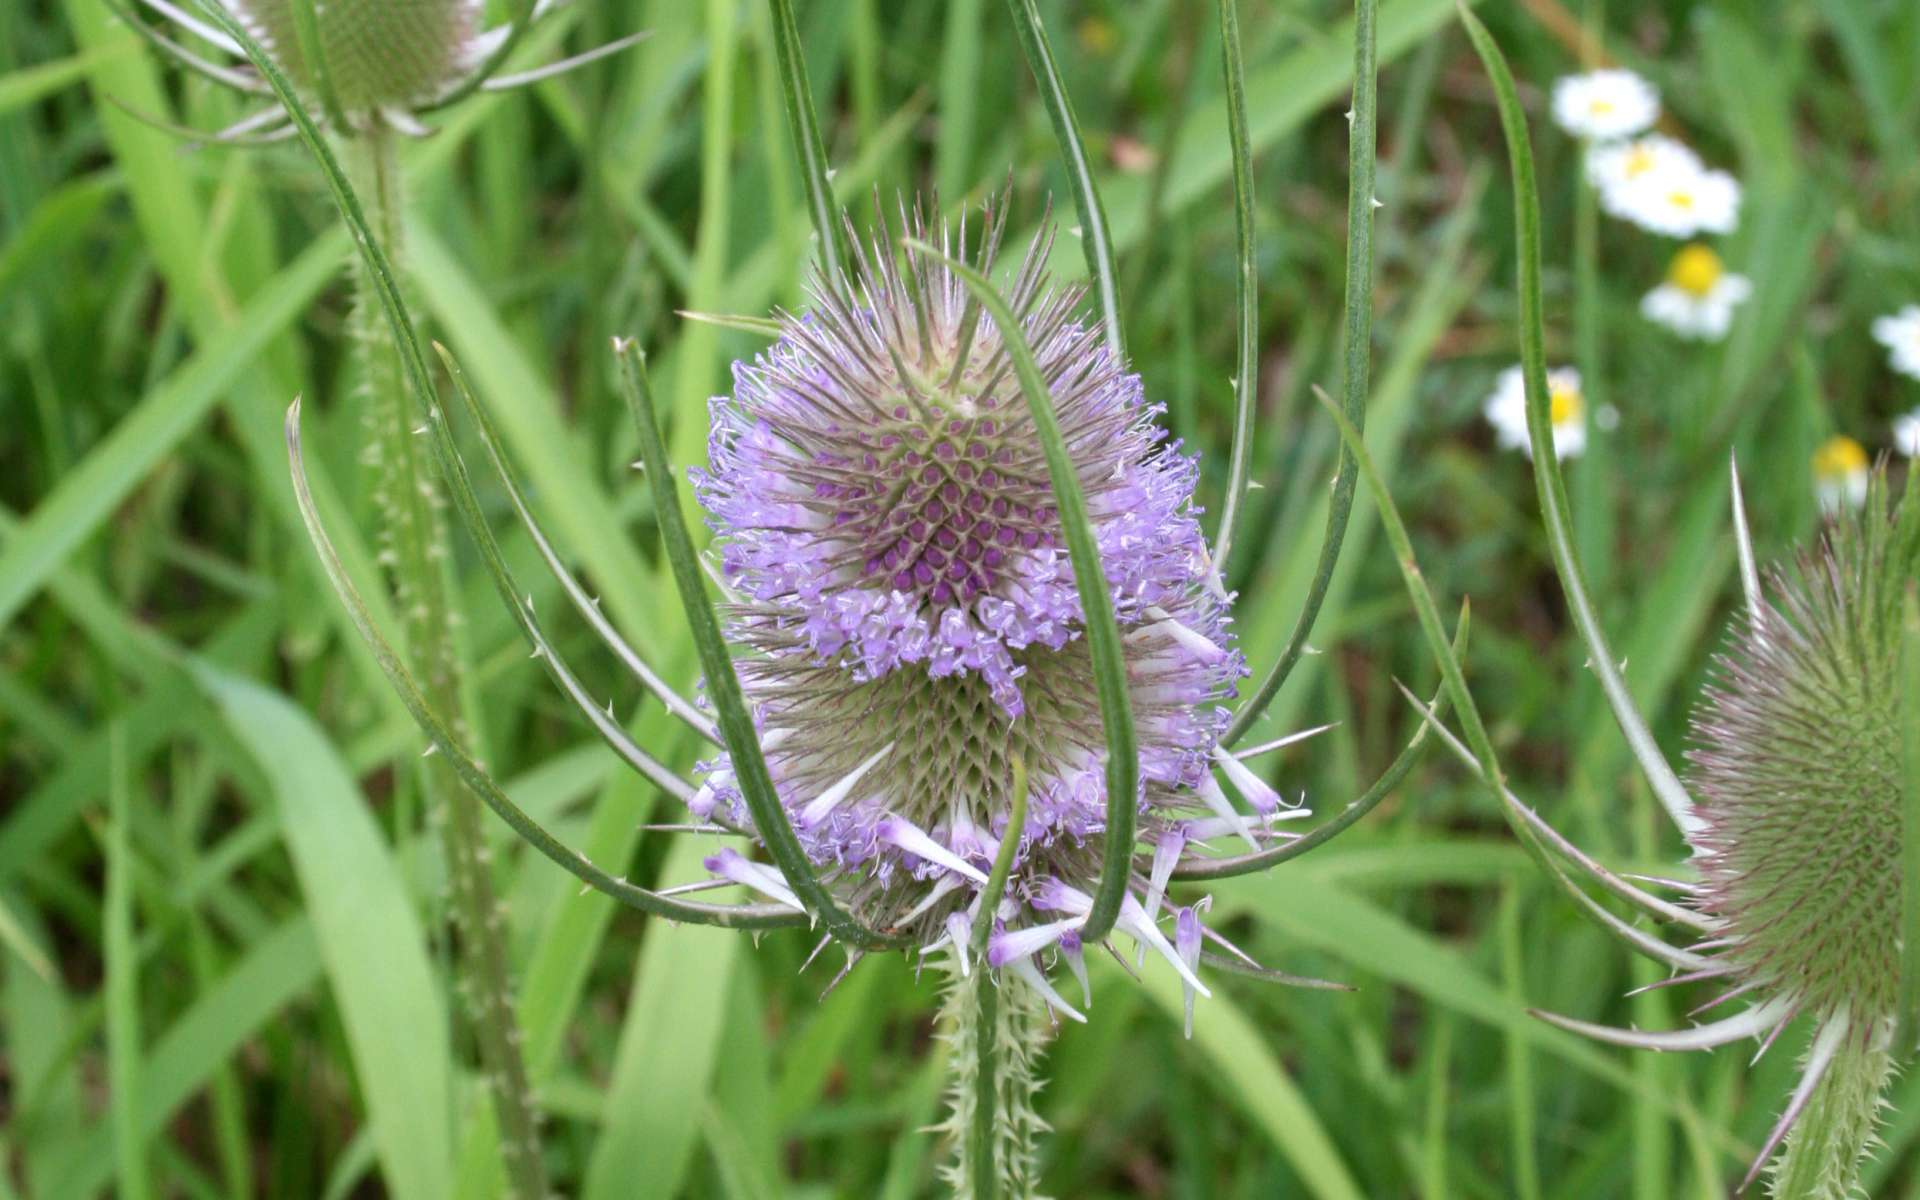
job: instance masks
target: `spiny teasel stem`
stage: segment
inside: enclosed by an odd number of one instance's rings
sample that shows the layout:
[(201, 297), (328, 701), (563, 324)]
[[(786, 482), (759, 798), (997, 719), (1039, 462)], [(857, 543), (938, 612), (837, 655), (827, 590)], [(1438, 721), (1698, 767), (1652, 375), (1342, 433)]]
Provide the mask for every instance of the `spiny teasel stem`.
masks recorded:
[(1028, 1200), (1038, 1194), (1038, 1139), (1048, 1128), (1033, 1103), (1041, 1085), (1039, 1066), (1053, 1022), (1034, 990), (1013, 980), (995, 980), (983, 962), (971, 978), (954, 978), (950, 983), (940, 1018), (949, 1056), (949, 1116), (940, 1128), (954, 1140), (954, 1157), (942, 1169), (958, 1200)]
[[(381, 559), (388, 569), (404, 625), (406, 654), (431, 706), (446, 717), (462, 742), (469, 738), (461, 697), (462, 666), (456, 647), (445, 562), (448, 544), (440, 510), (443, 505), (410, 416), (400, 359), (365, 270), (361, 270), (354, 334), (368, 400), (368, 460), (377, 481), (375, 495), (382, 515)], [(454, 921), (458, 932), (457, 966), (499, 1130), (502, 1156), (513, 1194), (526, 1200), (543, 1200), (548, 1194), (538, 1134), (538, 1117), (521, 1052), (504, 941), (504, 910), (495, 897), (478, 803), (463, 787), (444, 756), (426, 758), (421, 781), (430, 821), (439, 831), (447, 864)], [(363, 138), (369, 217), (389, 255), (398, 260), (401, 248), (401, 203), (392, 135), (377, 126)]]
[(1893, 1069), (1883, 1030), (1865, 1038), (1855, 1030), (1846, 1036), (1809, 1100), (1806, 1110), (1788, 1134), (1784, 1150), (1770, 1168), (1770, 1194), (1777, 1200), (1847, 1200), (1866, 1195), (1859, 1182), (1861, 1164), (1879, 1141), (1876, 1133)]

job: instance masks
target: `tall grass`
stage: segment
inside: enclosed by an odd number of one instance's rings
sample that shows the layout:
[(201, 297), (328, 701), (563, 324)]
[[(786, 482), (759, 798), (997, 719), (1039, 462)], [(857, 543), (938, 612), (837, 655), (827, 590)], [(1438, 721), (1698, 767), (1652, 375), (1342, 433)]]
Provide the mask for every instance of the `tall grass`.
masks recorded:
[[(342, 565), (382, 630), (401, 626), (380, 585), (351, 356), (347, 240), (297, 150), (188, 148), (141, 117), (217, 129), (247, 112), (229, 91), (167, 70), (95, 0), (0, 7), (0, 1125), (0, 1196), (500, 1195), (499, 1145), (458, 1020), (442, 854), (417, 797), (415, 728), (327, 588), (287, 475), (280, 414), (303, 395), (307, 476)], [(1834, 430), (1877, 447), (1920, 389), (1889, 374), (1866, 322), (1920, 296), (1920, 12), (1864, 0), (1576, 5), (1481, 5), (1532, 106), (1542, 199), (1546, 357), (1579, 362), (1622, 419), (1569, 473), (1574, 540), (1629, 695), (1670, 754), (1739, 591), (1724, 463), (1737, 450), (1763, 561), (1812, 531), (1808, 455)], [(1186, 1042), (1172, 976), (1096, 966), (1097, 1020), (1063, 1030), (1050, 1052), (1048, 1193), (1063, 1196), (1716, 1196), (1743, 1169), (1794, 1074), (1790, 1056), (1626, 1057), (1533, 1021), (1528, 1005), (1669, 1027), (1696, 1001), (1684, 992), (1622, 998), (1648, 979), (1534, 867), (1477, 781), (1433, 755), (1340, 839), (1263, 876), (1185, 884), (1263, 964), (1354, 984), (1355, 993), (1301, 992), (1223, 977)], [(612, 621), (683, 689), (698, 671), (606, 338), (643, 339), (673, 461), (700, 461), (707, 400), (763, 339), (678, 313), (758, 315), (801, 304), (818, 198), (792, 153), (774, 5), (613, 0), (566, 8), (515, 51), (528, 64), (646, 27), (640, 48), (519, 94), (474, 96), (399, 156), (410, 199), (412, 292), (429, 332), (458, 355), (534, 505)], [(829, 991), (842, 962), (803, 930), (744, 939), (623, 911), (488, 822), (485, 826), (550, 1178), (565, 1194), (746, 1197), (934, 1194), (941, 1047), (928, 1037), (936, 987), (899, 956), (873, 955)], [(1673, 861), (1679, 844), (1611, 721), (1555, 582), (1524, 460), (1494, 448), (1477, 412), (1494, 374), (1515, 360), (1514, 223), (1492, 98), (1444, 0), (1385, 0), (1378, 16), (1380, 159), (1366, 443), (1436, 596), (1473, 602), (1466, 668), (1501, 766), (1566, 831), (1625, 871)], [(1228, 572), (1251, 661), (1276, 662), (1314, 580), (1342, 440), (1310, 389), (1344, 396), (1350, 4), (1240, 2), (1251, 175), (1257, 416)], [(1230, 488), (1241, 260), (1214, 5), (1034, 4), (1104, 204), (1127, 352), (1205, 464), (1202, 497), (1217, 514)], [(808, 0), (791, 5), (835, 203), (938, 183), (949, 210), (1014, 178), (1017, 226), (1077, 196), (1014, 12), (999, 4)], [(1671, 342), (1635, 311), (1665, 255), (1587, 209), (1576, 146), (1540, 123), (1543, 88), (1581, 62), (1580, 32), (1659, 83), (1675, 120), (1748, 186), (1742, 228), (1725, 250), (1758, 289), (1723, 345)], [(682, 817), (556, 701), (469, 545), (452, 539), (474, 749), (516, 804), (608, 872), (647, 885), (695, 878), (701, 849), (649, 825)], [(1393, 683), (1434, 696), (1439, 678), (1364, 490), (1310, 637), (1255, 737), (1339, 722), (1274, 765), (1272, 779), (1331, 819), (1397, 758), (1419, 724)], [(685, 768), (699, 747), (571, 622), (504, 490), (479, 488), (508, 564), (592, 693), (640, 743)], [(1920, 1084), (1905, 1080), (1869, 1178), (1874, 1195), (1911, 1195)], [(1076, 241), (1060, 240), (1054, 270), (1089, 274)]]

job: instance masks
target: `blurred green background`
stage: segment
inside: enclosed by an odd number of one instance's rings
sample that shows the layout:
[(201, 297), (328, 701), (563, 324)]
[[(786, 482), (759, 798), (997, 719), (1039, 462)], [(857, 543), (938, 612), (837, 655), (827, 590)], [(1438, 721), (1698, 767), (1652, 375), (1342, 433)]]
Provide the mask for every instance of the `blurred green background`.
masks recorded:
[[(235, 95), (163, 67), (94, 0), (0, 4), (0, 1197), (496, 1195), (501, 1180), (449, 965), (444, 874), (410, 767), (423, 745), (327, 590), (294, 508), (279, 423), (299, 393), (321, 502), (351, 567), (373, 577), (360, 396), (346, 379), (346, 239), (300, 150), (195, 148), (129, 113), (215, 130), (245, 114)], [(1570, 469), (1584, 557), (1632, 686), (1674, 753), (1736, 592), (1725, 463), (1738, 450), (1761, 555), (1777, 555), (1815, 527), (1808, 456), (1835, 431), (1884, 449), (1887, 420), (1920, 400), (1867, 336), (1870, 319), (1920, 296), (1920, 7), (1898, 0), (1679, 3), (1484, 2), (1527, 93), (1545, 193), (1549, 350), (1622, 418)], [(1266, 965), (1353, 983), (1346, 995), (1223, 979), (1183, 1041), (1173, 977), (1096, 968), (1093, 1023), (1064, 1030), (1049, 1055), (1047, 1189), (1059, 1197), (1722, 1197), (1791, 1086), (1794, 1036), (1751, 1070), (1744, 1052), (1630, 1056), (1550, 1030), (1525, 1008), (1670, 1028), (1707, 992), (1624, 993), (1659, 976), (1591, 925), (1526, 862), (1485, 796), (1432, 755), (1392, 800), (1342, 839), (1274, 873), (1211, 887), (1220, 925)], [(735, 0), (610, 0), (564, 8), (530, 42), (538, 55), (652, 29), (640, 48), (522, 92), (477, 98), (407, 149), (409, 296), (488, 401), (543, 515), (616, 619), (687, 684), (694, 675), (605, 346), (618, 333), (647, 345), (683, 462), (702, 452), (706, 400), (759, 340), (676, 317), (677, 309), (757, 315), (801, 303), (811, 236), (785, 125), (765, 5)], [(940, 1047), (930, 1023), (937, 982), (897, 957), (867, 960), (823, 1000), (840, 952), (802, 971), (810, 936), (746, 937), (649, 921), (579, 887), (488, 820), (555, 1185), (586, 1198), (938, 1195)], [(1515, 360), (1512, 205), (1489, 90), (1445, 0), (1382, 3), (1376, 360), (1368, 429), (1442, 603), (1474, 602), (1470, 674), (1521, 794), (1607, 861), (1658, 874), (1682, 849), (1635, 774), (1568, 629), (1521, 457), (1496, 449), (1478, 411), (1496, 373)], [(1174, 431), (1206, 454), (1205, 502), (1219, 497), (1231, 400), (1234, 227), (1215, 6), (1195, 0), (1043, 4), (1114, 221), (1130, 352)], [(1241, 3), (1255, 145), (1262, 350), (1254, 492), (1234, 569), (1242, 644), (1262, 671), (1289, 632), (1316, 555), (1335, 438), (1308, 389), (1338, 390), (1351, 14), (1322, 0)], [(987, 0), (808, 0), (797, 7), (840, 192), (864, 226), (869, 196), (936, 188), (949, 213), (1012, 177), (1021, 229), (1049, 196), (1072, 225), (1067, 178), (1002, 4)], [(1742, 226), (1720, 249), (1757, 287), (1724, 344), (1678, 343), (1637, 315), (1672, 247), (1594, 214), (1574, 143), (1544, 120), (1545, 89), (1600, 48), (1661, 85), (1668, 126), (1745, 184)], [(636, 826), (681, 815), (622, 769), (553, 693), (457, 536), (472, 709), (484, 758), (517, 799), (599, 863), (641, 881), (696, 878), (701, 846)], [(1276, 783), (1330, 814), (1382, 770), (1414, 727), (1392, 681), (1434, 683), (1394, 566), (1363, 498), (1314, 646), (1262, 729), (1340, 723), (1277, 764)], [(690, 764), (693, 748), (571, 621), (557, 621), (573, 660), (660, 753)], [(1870, 1178), (1874, 1196), (1909, 1194), (1920, 1080), (1901, 1083)], [(491, 486), (507, 550), (544, 610), (563, 604)], [(407, 1111), (419, 1135), (377, 1155), (368, 1111)], [(1068, 237), (1056, 273), (1084, 274)]]

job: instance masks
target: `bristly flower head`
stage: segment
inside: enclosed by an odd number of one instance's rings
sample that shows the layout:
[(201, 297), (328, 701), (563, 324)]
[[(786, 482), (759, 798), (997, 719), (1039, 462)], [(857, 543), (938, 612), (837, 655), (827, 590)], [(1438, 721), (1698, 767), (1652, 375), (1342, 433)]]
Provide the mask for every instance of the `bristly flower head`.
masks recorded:
[[(1771, 575), (1771, 599), (1756, 607), (1718, 662), (1719, 675), (1694, 717), (1693, 783), (1701, 829), (1691, 837), (1702, 882), (1697, 906), (1718, 920), (1724, 947), (1715, 960), (1737, 983), (1788, 1018), (1805, 1013), (1816, 1025), (1807, 1086), (1795, 1100), (1811, 1109), (1776, 1173), (1829, 1181), (1821, 1191), (1782, 1190), (1780, 1195), (1844, 1195), (1865, 1140), (1825, 1144), (1824, 1116), (1870, 1130), (1878, 1085), (1861, 1090), (1862, 1076), (1883, 1076), (1900, 972), (1903, 769), (1900, 734), (1902, 603), (1920, 565), (1920, 511), (1903, 504), (1897, 519), (1889, 515), (1884, 474), (1876, 476), (1864, 507), (1837, 515), (1817, 549)], [(1849, 1099), (1858, 1110), (1848, 1116), (1835, 1107)]]
[(300, 89), (311, 93), (321, 87), (322, 74), (342, 110), (357, 113), (393, 108), (405, 109), (434, 100), (482, 62), (505, 28), (483, 38), (479, 31), (483, 6), (478, 0), (331, 0), (313, 5), (319, 45), (310, 49), (300, 36), (293, 0), (228, 0), (229, 5)]
[[(1920, 572), (1920, 500), (1891, 506), (1884, 470), (1873, 472), (1862, 505), (1834, 510), (1819, 546), (1772, 572), (1764, 589), (1757, 571), (1746, 570), (1747, 610), (1692, 721), (1691, 792), (1683, 828), (1699, 878), (1681, 906), (1665, 903), (1588, 860), (1582, 868), (1649, 913), (1703, 932), (1707, 939), (1688, 951), (1670, 947), (1603, 913), (1614, 930), (1678, 972), (1667, 984), (1712, 981), (1719, 994), (1693, 1011), (1700, 1014), (1740, 998), (1745, 1010), (1689, 1029), (1667, 1032), (1620, 1029), (1543, 1013), (1553, 1023), (1612, 1043), (1656, 1050), (1705, 1049), (1758, 1036), (1762, 1053), (1795, 1021), (1804, 1018), (1812, 1030), (1799, 1080), (1746, 1178), (1749, 1183), (1769, 1164), (1777, 1198), (1837, 1200), (1859, 1195), (1859, 1165), (1870, 1148), (1893, 1058), (1894, 1040), (1902, 966), (1902, 885), (1906, 772), (1902, 745), (1904, 601)], [(1736, 507), (1741, 558), (1751, 568), (1752, 554), (1742, 512)]]
[[(480, 88), (496, 90), (538, 80), (632, 45), (640, 35), (625, 37), (576, 57), (518, 75), (502, 76), (496, 72), (527, 27), (551, 9), (551, 0), (534, 0), (515, 20), (484, 29), (484, 0), (219, 0), (314, 109), (350, 134), (383, 125), (412, 135), (426, 132), (417, 117)], [(125, 0), (108, 0), (137, 31), (182, 65), (246, 92), (266, 95), (264, 81), (249, 72), (211, 62), (135, 16)], [(138, 0), (188, 33), (236, 57), (245, 57), (235, 39), (192, 15), (173, 0)], [(217, 141), (268, 140), (290, 134), (277, 105), (212, 136)]]
[[(994, 323), (972, 304), (963, 282), (941, 265), (898, 259), (882, 233), (856, 247), (857, 271), (816, 281), (809, 312), (783, 319), (780, 340), (752, 362), (735, 364), (733, 395), (713, 401), (708, 470), (693, 473), (699, 497), (720, 540), (723, 574), (738, 595), (728, 636), (751, 651), (738, 665), (780, 797), (810, 855), (865, 920), (936, 944), (950, 938), (965, 970), (966, 916), (1008, 827), (1016, 758), (1027, 770), (1031, 803), (989, 961), (1046, 988), (1033, 957), (1057, 951), (1077, 964), (1078, 928), (1099, 873), (1105, 814), (1104, 741), (1082, 616), (1040, 441)], [(1197, 465), (1160, 431), (1139, 380), (1074, 313), (1080, 292), (1043, 283), (1050, 229), (1032, 245), (1007, 291), (1048, 387), (1083, 490), (1123, 639), (1140, 747), (1140, 840), (1166, 850), (1151, 882), (1124, 905), (1119, 927), (1160, 952), (1192, 983), (1192, 970), (1153, 922), (1167, 874), (1185, 842), (1230, 830), (1256, 842), (1282, 814), (1278, 796), (1218, 747), (1235, 681), (1244, 674), (1192, 501)], [(725, 756), (710, 763), (696, 805), (747, 826), (748, 815)], [(988, 212), (976, 261), (989, 270), (1003, 233), (1004, 212)], [(964, 254), (968, 230), (928, 237), (922, 217), (901, 213), (908, 232)], [(1243, 816), (1212, 778), (1218, 766), (1261, 815)], [(1048, 988), (1049, 1003), (1078, 1015)]]

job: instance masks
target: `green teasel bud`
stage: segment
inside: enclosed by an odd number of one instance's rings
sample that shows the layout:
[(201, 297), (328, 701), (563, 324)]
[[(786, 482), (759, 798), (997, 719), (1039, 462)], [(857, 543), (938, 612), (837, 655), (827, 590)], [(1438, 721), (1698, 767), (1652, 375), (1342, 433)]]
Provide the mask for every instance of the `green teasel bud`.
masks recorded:
[(1690, 837), (1702, 882), (1697, 905), (1721, 922), (1716, 958), (1744, 991), (1766, 998), (1784, 1015), (1812, 1017), (1816, 1032), (1781, 1128), (1788, 1148), (1772, 1166), (1776, 1195), (1851, 1196), (1889, 1072), (1902, 962), (1902, 878), (1908, 778), (1903, 755), (1902, 714), (1910, 702), (1902, 651), (1905, 601), (1920, 569), (1920, 500), (1891, 503), (1884, 471), (1875, 473), (1861, 509), (1834, 512), (1818, 545), (1772, 572), (1769, 587), (1717, 662), (1716, 677), (1693, 718), (1692, 780), (1702, 827)]
[(474, 0), (230, 0), (230, 6), (302, 91), (321, 97), (327, 106), (351, 115), (394, 108), (406, 109), (435, 100), (459, 78), (480, 65), (490, 40), (478, 36), (483, 7)]

